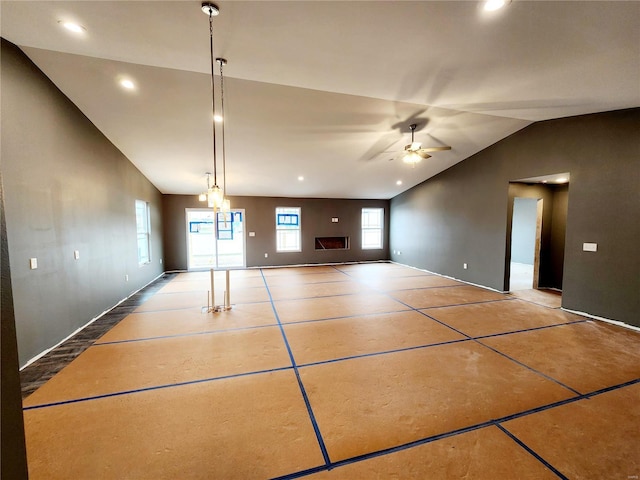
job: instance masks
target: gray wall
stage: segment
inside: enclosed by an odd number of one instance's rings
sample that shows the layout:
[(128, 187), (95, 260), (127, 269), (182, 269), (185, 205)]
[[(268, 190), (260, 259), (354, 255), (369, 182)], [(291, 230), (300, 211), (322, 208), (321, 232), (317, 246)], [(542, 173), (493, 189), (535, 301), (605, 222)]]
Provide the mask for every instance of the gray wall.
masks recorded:
[[(640, 236), (640, 135), (640, 108), (540, 122), (531, 125), (391, 200), (390, 249), (403, 252), (390, 256), (393, 260), (500, 290), (505, 290), (505, 277), (509, 199), (509, 182), (519, 179), (564, 172), (571, 174), (571, 199), (567, 209), (563, 281), (563, 307), (640, 326), (640, 256), (637, 249), (637, 240)], [(598, 242), (598, 253), (582, 252), (582, 242)], [(470, 265), (468, 271), (462, 268), (464, 261)]]
[[(1, 149), (9, 246), (12, 263), (12, 280), (20, 365), (55, 344), (86, 323), (162, 273), (162, 241), (161, 194), (128, 160), (42, 73), (16, 46), (2, 40), (2, 86), (2, 142)], [(152, 260), (151, 265), (138, 266), (135, 214), (135, 199), (147, 200), (151, 204)], [(38, 269), (29, 270), (30, 257), (38, 257)], [(80, 259), (74, 260), (73, 251), (79, 249)]]
[(537, 199), (517, 197), (514, 200), (512, 225), (511, 262), (515, 262), (530, 265), (534, 265), (534, 253), (536, 234), (537, 204)]
[[(245, 209), (245, 230), (255, 232), (255, 237), (246, 237), (246, 258), (248, 267), (378, 260), (389, 260), (388, 237), (389, 213), (389, 200), (314, 199), (304, 198), (245, 197), (230, 197), (232, 208)], [(163, 213), (165, 220), (164, 241), (167, 270), (183, 270), (187, 268), (187, 260), (185, 208), (203, 208), (196, 195), (163, 195)], [(275, 241), (275, 207), (301, 207), (302, 243), (302, 252), (277, 253)], [(364, 250), (360, 249), (361, 235), (360, 227), (361, 219), (361, 209), (366, 207), (385, 208), (385, 235), (382, 250)], [(350, 236), (350, 250), (315, 250), (315, 237), (322, 236)], [(331, 223), (331, 217), (339, 217), (339, 223)], [(263, 257), (268, 252), (268, 258)]]

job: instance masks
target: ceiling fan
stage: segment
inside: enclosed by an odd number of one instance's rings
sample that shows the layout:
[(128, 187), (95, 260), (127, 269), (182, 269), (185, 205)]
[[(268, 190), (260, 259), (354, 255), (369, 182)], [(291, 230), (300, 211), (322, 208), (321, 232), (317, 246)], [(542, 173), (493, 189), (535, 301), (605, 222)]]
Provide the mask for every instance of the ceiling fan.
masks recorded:
[(423, 159), (431, 158), (430, 152), (451, 150), (451, 146), (430, 147), (422, 148), (421, 143), (414, 140), (414, 135), (417, 124), (410, 124), (411, 134), (411, 143), (405, 146), (401, 156), (403, 161), (414, 166)]

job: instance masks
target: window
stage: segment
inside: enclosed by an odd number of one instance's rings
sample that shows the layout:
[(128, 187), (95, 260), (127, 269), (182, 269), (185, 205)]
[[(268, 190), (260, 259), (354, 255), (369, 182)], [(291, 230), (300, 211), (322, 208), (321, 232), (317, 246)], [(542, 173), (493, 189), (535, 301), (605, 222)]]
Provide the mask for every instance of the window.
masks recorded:
[(383, 246), (383, 228), (384, 208), (362, 208), (362, 249), (381, 249)]
[(137, 240), (138, 261), (139, 265), (149, 264), (151, 260), (150, 255), (150, 222), (149, 203), (140, 200), (136, 200), (135, 204), (136, 212)]
[(297, 252), (301, 251), (301, 238), (300, 215), (300, 207), (276, 207), (276, 250), (279, 252)]

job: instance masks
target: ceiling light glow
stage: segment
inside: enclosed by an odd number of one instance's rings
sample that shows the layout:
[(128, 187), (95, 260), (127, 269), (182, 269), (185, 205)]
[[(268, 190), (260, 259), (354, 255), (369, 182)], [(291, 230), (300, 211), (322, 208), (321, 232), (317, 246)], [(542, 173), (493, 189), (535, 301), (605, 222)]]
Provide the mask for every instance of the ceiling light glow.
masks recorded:
[(298, 176), (298, 181), (304, 181), (304, 176)]
[(86, 32), (86, 28), (79, 24), (73, 22), (65, 21), (59, 21), (58, 23), (63, 26), (67, 30), (78, 34)]
[(397, 180), (396, 185), (402, 185), (403, 181), (402, 183), (402, 180)]
[(221, 115), (217, 114), (215, 115), (214, 116), (214, 121), (217, 123), (221, 123), (223, 121), (223, 117)]
[(568, 182), (568, 178), (564, 177), (561, 177), (556, 180), (557, 183), (564, 183)]
[(422, 160), (422, 158), (416, 153), (412, 151), (408, 151), (408, 153), (403, 157), (403, 161), (406, 163), (414, 165)]
[(135, 85), (133, 81), (129, 79), (123, 79), (119, 82), (122, 87), (128, 90), (132, 90), (135, 89)]
[(487, 11), (494, 11), (498, 10), (502, 8), (508, 3), (507, 0), (486, 0), (484, 6), (484, 10)]

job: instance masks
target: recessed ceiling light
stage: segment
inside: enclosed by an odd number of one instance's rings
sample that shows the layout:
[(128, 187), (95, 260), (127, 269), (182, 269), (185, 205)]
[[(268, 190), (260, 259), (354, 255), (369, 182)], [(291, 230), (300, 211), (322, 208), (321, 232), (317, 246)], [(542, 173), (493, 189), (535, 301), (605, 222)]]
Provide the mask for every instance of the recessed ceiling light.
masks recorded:
[(484, 10), (487, 11), (495, 11), (500, 9), (507, 5), (509, 2), (509, 0), (486, 0), (484, 6)]
[(304, 176), (298, 176), (298, 181), (304, 181)]
[(86, 32), (86, 28), (83, 26), (74, 22), (60, 20), (60, 21), (57, 22), (66, 29), (74, 33), (80, 34)]
[(121, 79), (120, 82), (119, 82), (122, 87), (128, 90), (132, 90), (135, 89), (135, 85), (133, 81), (129, 79)]
[(403, 182), (400, 180), (399, 179), (396, 183), (396, 185), (402, 185)]
[(214, 114), (214, 121), (217, 123), (221, 123), (223, 121), (223, 117), (220, 115), (216, 114), (215, 116)]

